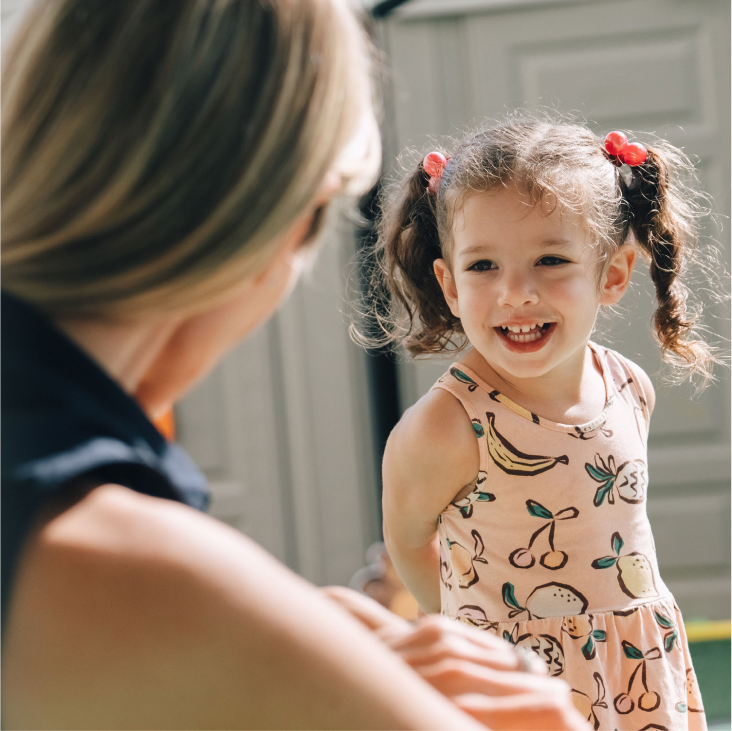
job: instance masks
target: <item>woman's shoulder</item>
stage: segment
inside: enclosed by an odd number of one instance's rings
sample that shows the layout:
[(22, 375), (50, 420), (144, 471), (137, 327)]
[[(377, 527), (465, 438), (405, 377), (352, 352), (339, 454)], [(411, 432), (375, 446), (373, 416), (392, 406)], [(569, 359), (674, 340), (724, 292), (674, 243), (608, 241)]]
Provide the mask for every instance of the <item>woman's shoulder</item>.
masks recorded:
[[(391, 684), (410, 686), (416, 684), (361, 628), (315, 589), (239, 532), (185, 505), (136, 493), (114, 484), (93, 488), (72, 505), (45, 516), (26, 545), (3, 638), (4, 721), (9, 727), (68, 728), (292, 728), (301, 723), (313, 728), (380, 725), (399, 727), (397, 714), (375, 700), (372, 708), (356, 708), (358, 697), (387, 697)], [(324, 700), (331, 695), (349, 700), (335, 708)], [(356, 668), (347, 647), (364, 659)], [(297, 678), (298, 692), (292, 695), (292, 685), (281, 678)]]
[(617, 391), (621, 392), (630, 386), (634, 387), (631, 391), (636, 394), (642, 405), (647, 406), (649, 414), (653, 411), (655, 403), (655, 392), (652, 381), (643, 368), (629, 358), (610, 348), (592, 343), (593, 347), (602, 355), (605, 367), (609, 372)]

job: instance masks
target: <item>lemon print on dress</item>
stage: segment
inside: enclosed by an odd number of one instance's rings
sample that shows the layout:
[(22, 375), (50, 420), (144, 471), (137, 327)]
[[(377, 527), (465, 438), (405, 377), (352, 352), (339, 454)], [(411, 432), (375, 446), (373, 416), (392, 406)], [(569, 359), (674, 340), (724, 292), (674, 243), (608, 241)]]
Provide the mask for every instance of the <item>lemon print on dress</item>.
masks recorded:
[(507, 474), (523, 476), (531, 476), (540, 474), (560, 464), (568, 465), (569, 460), (566, 454), (558, 457), (552, 457), (528, 454), (519, 450), (497, 431), (495, 424), (495, 414), (491, 412), (486, 412), (487, 426), (485, 433), (489, 453), (495, 464)]
[(474, 540), (474, 552), (471, 554), (469, 550), (458, 543), (447, 539), (447, 547), (449, 548), (453, 574), (457, 577), (458, 585), (461, 588), (467, 588), (473, 585), (479, 581), (479, 577), (474, 563), (479, 563), (488, 564), (487, 559), (483, 558), (484, 544), (482, 539), (477, 530), (473, 529), (470, 533)]
[(548, 521), (531, 535), (528, 547), (514, 550), (509, 557), (509, 561), (515, 568), (530, 569), (535, 563), (535, 557), (531, 551), (535, 541), (542, 533), (548, 529), (548, 546), (550, 550), (544, 553), (540, 559), (540, 564), (549, 570), (558, 570), (564, 567), (568, 560), (568, 553), (555, 549), (554, 541), (556, 525), (556, 521), (575, 519), (579, 514), (579, 510), (574, 507), (564, 508), (555, 514), (534, 500), (528, 499), (525, 504), (530, 515)]
[(632, 598), (643, 599), (652, 598), (658, 596), (651, 564), (647, 557), (640, 553), (636, 552), (620, 555), (624, 542), (619, 532), (614, 532), (611, 539), (611, 547), (616, 555), (602, 557), (594, 560), (591, 565), (596, 569), (607, 569), (615, 565), (618, 572), (618, 581), (621, 589), (624, 593)]
[[(656, 710), (660, 706), (661, 698), (657, 692), (649, 690), (647, 682), (647, 671), (646, 666), (648, 661), (660, 659), (662, 654), (659, 648), (655, 647), (647, 651), (643, 652), (629, 642), (623, 640), (622, 647), (626, 658), (639, 661), (630, 675), (627, 690), (614, 698), (614, 708), (620, 715), (626, 715), (634, 710), (636, 703), (639, 710), (649, 712)], [(636, 677), (640, 677), (643, 691), (640, 695), (634, 694), (633, 688)]]
[(596, 699), (593, 701), (590, 696), (574, 688), (571, 689), (571, 696), (574, 706), (587, 721), (593, 724), (593, 728), (597, 731), (600, 727), (600, 723), (595, 710), (597, 708), (608, 709), (605, 699), (606, 692), (604, 682), (602, 678), (598, 672), (594, 672), (593, 677), (596, 684)]
[(519, 604), (515, 596), (515, 587), (511, 582), (505, 582), (502, 588), (503, 603), (511, 610), (508, 615), (509, 620), (525, 611), (528, 613), (529, 619), (538, 619), (550, 617), (584, 614), (588, 604), (587, 599), (576, 589), (568, 585), (557, 583), (549, 583), (536, 587), (529, 596), (524, 607)]
[(590, 463), (585, 463), (585, 469), (592, 479), (600, 484), (593, 499), (596, 507), (601, 505), (607, 496), (608, 504), (614, 504), (616, 491), (621, 500), (631, 504), (641, 503), (645, 497), (647, 482), (647, 469), (644, 460), (630, 460), (616, 468), (614, 455), (610, 455), (606, 463), (598, 452), (595, 456), (594, 465)]

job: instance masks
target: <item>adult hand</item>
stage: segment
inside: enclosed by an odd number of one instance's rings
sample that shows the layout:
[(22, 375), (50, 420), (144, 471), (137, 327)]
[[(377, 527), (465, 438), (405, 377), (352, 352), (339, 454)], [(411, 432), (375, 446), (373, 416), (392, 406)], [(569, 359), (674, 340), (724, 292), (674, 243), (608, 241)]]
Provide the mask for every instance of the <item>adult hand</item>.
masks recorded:
[(590, 728), (571, 703), (569, 686), (560, 679), (548, 677), (545, 664), (534, 654), (521, 655), (508, 643), (492, 634), (443, 617), (432, 615), (420, 619), (405, 632), (403, 627), (393, 624), (384, 626), (375, 633), (424, 679), (463, 710), (491, 729), (536, 731), (581, 730)]
[(562, 729), (578, 731), (590, 728), (572, 705), (569, 688), (563, 681), (548, 677), (545, 664), (533, 654), (520, 655), (509, 643), (492, 634), (437, 615), (426, 616), (411, 624), (393, 614), (371, 599), (343, 587), (328, 587), (324, 592), (367, 626), (424, 679), (464, 711), (492, 729), (550, 731)]

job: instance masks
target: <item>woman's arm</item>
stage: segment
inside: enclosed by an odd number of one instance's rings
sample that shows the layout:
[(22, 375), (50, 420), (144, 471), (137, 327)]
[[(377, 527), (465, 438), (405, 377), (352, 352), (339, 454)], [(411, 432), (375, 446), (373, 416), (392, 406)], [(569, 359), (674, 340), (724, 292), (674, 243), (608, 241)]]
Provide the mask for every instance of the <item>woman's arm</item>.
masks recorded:
[(479, 470), (479, 453), (470, 420), (455, 397), (443, 390), (433, 390), (405, 413), (388, 440), (383, 460), (383, 521), (384, 539), (397, 572), (404, 583), (426, 613), (440, 612), (438, 517), (448, 504), (459, 495), (469, 493)]
[(145, 496), (109, 484), (93, 490), (71, 508), (43, 522), (25, 550), (18, 572), (3, 643), (3, 723), (12, 728), (195, 728), (319, 728), (449, 728), (464, 729), (481, 727), (426, 683), (354, 619), (239, 533), (185, 506)]

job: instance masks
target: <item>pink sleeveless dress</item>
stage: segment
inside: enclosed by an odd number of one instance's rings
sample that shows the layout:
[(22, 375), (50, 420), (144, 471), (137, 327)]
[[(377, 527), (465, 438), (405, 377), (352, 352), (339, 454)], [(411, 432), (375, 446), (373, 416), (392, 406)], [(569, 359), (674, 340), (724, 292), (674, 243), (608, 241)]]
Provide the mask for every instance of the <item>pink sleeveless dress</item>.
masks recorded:
[(595, 728), (621, 731), (703, 729), (707, 728), (680, 612), (659, 574), (652, 533), (646, 513), (647, 473), (647, 440), (650, 412), (637, 374), (639, 368), (614, 351), (590, 343), (602, 370), (607, 402), (601, 415), (582, 426), (553, 423), (513, 403), (460, 363), (454, 364), (433, 386), (450, 392), (460, 401), (472, 422), (480, 452), (480, 472), (472, 493), (448, 506), (440, 516), (438, 530), (441, 558), (441, 613), (499, 635), (513, 644), (533, 649), (547, 662), (551, 674), (562, 678), (571, 686), (574, 703)]

